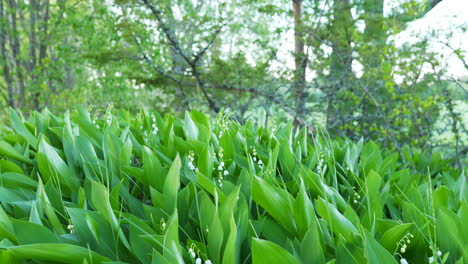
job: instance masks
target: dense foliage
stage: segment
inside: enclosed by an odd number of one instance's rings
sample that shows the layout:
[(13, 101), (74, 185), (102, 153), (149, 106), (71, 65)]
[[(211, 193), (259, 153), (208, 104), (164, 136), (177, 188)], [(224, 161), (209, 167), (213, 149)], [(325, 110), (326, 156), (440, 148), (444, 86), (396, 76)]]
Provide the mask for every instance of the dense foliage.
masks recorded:
[[(331, 136), (345, 136), (354, 140), (373, 140), (385, 148), (392, 148), (401, 153), (405, 145), (430, 151), (442, 149), (457, 160), (463, 159), (468, 151), (467, 78), (449, 71), (448, 62), (455, 60), (468, 77), (467, 44), (454, 42), (451, 35), (467, 36), (468, 21), (433, 31), (428, 35), (417, 35), (409, 42), (407, 28), (432, 11), (440, 13), (446, 1), (322, 0), (305, 1), (301, 0), (226, 0), (222, 1), (178, 0), (0, 0), (0, 110), (0, 120), (7, 120), (9, 107), (21, 109), (25, 114), (48, 107), (56, 112), (65, 111), (76, 103), (104, 109), (110, 104), (135, 113), (145, 108), (182, 116), (184, 111), (193, 109), (214, 116), (222, 109), (230, 109), (240, 123), (255, 120), (262, 125), (294, 120), (299, 124), (314, 128), (325, 127)], [(436, 43), (450, 53), (434, 48)]]
[(455, 168), (439, 153), (412, 152), (404, 148), (401, 155), (383, 150), (373, 142), (328, 139), (326, 135), (309, 135), (306, 129), (294, 130), (290, 124), (273, 129), (257, 128), (251, 124), (241, 125), (220, 114), (214, 121), (195, 111), (185, 114), (184, 120), (151, 112), (140, 112), (137, 116), (123, 110), (114, 116), (109, 110), (100, 118), (81, 109), (57, 117), (47, 111), (33, 113), (26, 119), (12, 109), (10, 126), (2, 127), (0, 136), (0, 263), (202, 263), (383, 263), (468, 263), (468, 214), (466, 173)]

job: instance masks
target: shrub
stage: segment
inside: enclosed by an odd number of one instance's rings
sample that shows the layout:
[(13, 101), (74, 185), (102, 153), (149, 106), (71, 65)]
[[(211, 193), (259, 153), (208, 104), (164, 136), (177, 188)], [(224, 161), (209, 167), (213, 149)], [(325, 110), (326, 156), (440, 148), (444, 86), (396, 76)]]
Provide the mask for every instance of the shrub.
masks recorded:
[(432, 257), (438, 263), (468, 263), (468, 211), (465, 173), (450, 167), (450, 162), (437, 153), (429, 157), (421, 153), (405, 153), (405, 163), (397, 153), (382, 150), (373, 142), (354, 142), (344, 139), (331, 140), (324, 136), (308, 135), (305, 129), (296, 131), (286, 124), (275, 130), (255, 127), (249, 124), (242, 126), (221, 115), (214, 121), (197, 112), (186, 113), (184, 119), (144, 112), (134, 116), (123, 110), (116, 116), (108, 112), (101, 118), (93, 117), (83, 109), (58, 117), (46, 111), (34, 113), (26, 120), (15, 111), (11, 110), (11, 127), (3, 127), (0, 133), (0, 203), (0, 263), (202, 263), (368, 263), (428, 263)]

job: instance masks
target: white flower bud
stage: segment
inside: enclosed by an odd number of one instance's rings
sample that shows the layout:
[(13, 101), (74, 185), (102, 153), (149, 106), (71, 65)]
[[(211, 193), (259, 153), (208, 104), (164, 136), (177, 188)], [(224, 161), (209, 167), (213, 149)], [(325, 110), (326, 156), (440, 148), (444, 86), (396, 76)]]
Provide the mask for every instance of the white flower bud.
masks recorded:
[(407, 264), (409, 263), (405, 260), (407, 259), (402, 258), (401, 260), (400, 258), (400, 264)]
[(428, 260), (430, 264), (431, 263), (434, 261), (434, 257), (432, 255), (431, 258), (430, 256)]
[(205, 261), (205, 264), (212, 264), (211, 259), (210, 261), (209, 259)]
[(225, 169), (224, 174), (225, 176), (229, 174), (230, 173), (226, 170)]
[(437, 251), (437, 255), (440, 256), (442, 255), (442, 252), (441, 251)]
[(197, 264), (201, 264), (202, 262), (201, 258), (197, 258), (195, 262)]

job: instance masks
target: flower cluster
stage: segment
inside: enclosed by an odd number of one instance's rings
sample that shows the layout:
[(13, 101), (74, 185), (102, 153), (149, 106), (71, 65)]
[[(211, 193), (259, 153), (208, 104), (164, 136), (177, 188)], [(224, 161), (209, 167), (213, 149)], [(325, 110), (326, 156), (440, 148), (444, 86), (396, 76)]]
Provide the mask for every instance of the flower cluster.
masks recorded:
[(257, 152), (255, 147), (254, 146), (252, 147), (253, 151), (253, 158), (252, 158), (254, 162), (256, 162), (260, 168), (263, 168), (263, 161), (259, 158), (257, 156)]
[(94, 126), (95, 124), (96, 128), (100, 129), (98, 128), (100, 128), (99, 124), (97, 124), (96, 119), (92, 118), (92, 122)]
[(218, 138), (221, 138), (224, 134), (224, 132), (228, 130), (227, 122), (226, 121), (221, 114), (216, 117), (215, 123), (220, 127), (220, 129), (219, 133)]
[(224, 178), (225, 175), (226, 177), (229, 173), (227, 169), (225, 168), (225, 164), (223, 160), (223, 149), (224, 148), (220, 147), (218, 155), (220, 163), (219, 164), (217, 170), (218, 168), (218, 181), (217, 179), (220, 188), (222, 188), (222, 182)]
[(411, 238), (415, 237), (410, 233), (407, 233), (398, 243), (397, 241), (397, 246), (399, 249), (400, 253), (404, 254), (406, 252), (407, 246), (408, 245), (411, 243)]
[(438, 263), (436, 262), (435, 262), (437, 258), (438, 257), (440, 257), (442, 256), (442, 252), (439, 250), (437, 250), (436, 254), (437, 256), (437, 257), (436, 257), (432, 256), (428, 258), (428, 262), (429, 264), (434, 263)]
[(194, 159), (195, 155), (193, 151), (190, 151), (188, 155), (188, 161), (189, 159), (188, 166), (189, 168), (196, 173), (198, 172), (198, 168), (194, 165)]
[(321, 152), (319, 157), (319, 161), (317, 167), (317, 171), (319, 175), (322, 175), (323, 171), (324, 157), (325, 156), (323, 152)]
[(113, 104), (110, 104), (106, 111), (105, 115), (106, 117), (106, 121), (107, 125), (110, 125), (112, 121), (113, 116), (112, 115)]
[(357, 204), (359, 199), (362, 197), (357, 193), (359, 192), (356, 192), (356, 189), (353, 185), (354, 198), (353, 201), (354, 204)]
[[(192, 259), (195, 259), (195, 264), (202, 264), (202, 259), (199, 257), (197, 257), (197, 252), (200, 256), (198, 248), (196, 253), (195, 250), (196, 247), (195, 244), (192, 244), (188, 251)], [(204, 264), (212, 264), (211, 260), (207, 259), (208, 260), (205, 260)]]
[(156, 116), (153, 114), (151, 114), (152, 122), (152, 130), (153, 128), (152, 133), (153, 135), (157, 134), (157, 133), (159, 130), (156, 123)]
[(73, 224), (69, 224), (67, 227), (67, 229), (70, 231), (71, 235), (74, 231), (74, 225)]
[(98, 123), (97, 124), (97, 120), (100, 118), (98, 118), (98, 114), (96, 113), (93, 114), (92, 112), (92, 108), (88, 108), (89, 113), (91, 113), (91, 118), (92, 124), (96, 126), (96, 128), (98, 128), (99, 130), (100, 127)]

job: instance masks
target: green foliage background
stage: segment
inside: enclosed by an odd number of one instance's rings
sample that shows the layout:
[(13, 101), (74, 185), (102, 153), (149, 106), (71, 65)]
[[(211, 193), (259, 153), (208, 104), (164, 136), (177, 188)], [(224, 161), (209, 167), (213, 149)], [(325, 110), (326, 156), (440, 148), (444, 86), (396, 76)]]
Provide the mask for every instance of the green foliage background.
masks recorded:
[[(47, 1), (2, 0), (0, 8), (0, 67), (2, 72), (0, 80), (2, 119), (8, 120), (8, 106), (20, 109), (27, 115), (33, 111), (47, 108), (58, 113), (80, 104), (105, 111), (109, 105), (135, 113), (143, 109), (152, 109), (180, 116), (187, 110), (193, 109), (214, 116), (222, 109), (228, 109), (240, 123), (250, 120), (267, 127), (275, 124), (294, 120), (315, 128), (324, 128), (333, 136), (372, 140), (401, 153), (405, 146), (429, 151), (442, 149), (458, 161), (466, 156), (467, 151), (466, 80), (452, 77), (446, 71), (446, 59), (430, 48), (434, 40), (446, 45), (466, 68), (465, 50), (448, 41), (451, 35), (466, 31), (468, 23), (453, 27), (450, 33), (438, 32), (411, 44), (397, 45), (400, 35), (410, 23), (426, 15), (430, 10), (438, 8), (439, 1), (408, 1), (384, 12), (384, 0), (288, 1), (145, 1), (105, 1), (89, 0), (76, 2), (65, 0)], [(303, 55), (283, 44), (292, 33), (301, 36), (304, 46)], [(299, 26), (294, 25), (293, 2), (302, 4), (302, 13), (298, 18)], [(297, 90), (296, 79), (301, 69), (305, 71), (305, 84)], [(298, 58), (305, 60), (305, 70), (287, 64)]]
[(410, 263), (427, 263), (430, 256), (440, 263), (465, 263), (468, 259), (467, 221), (468, 215), (466, 173), (453, 167), (441, 152), (433, 153), (429, 160), (424, 153), (411, 153), (405, 149), (401, 158), (398, 153), (382, 149), (372, 141), (366, 143), (341, 139), (331, 140), (325, 135), (310, 136), (305, 129), (293, 130), (291, 125), (280, 126), (274, 131), (247, 124), (241, 125), (222, 115), (213, 120), (196, 111), (186, 113), (183, 119), (151, 112), (140, 112), (136, 115), (126, 111), (119, 111), (115, 115), (108, 111), (103, 118), (96, 118), (82, 108), (58, 117), (47, 111), (32, 113), (26, 120), (16, 111), (11, 111), (11, 125), (3, 127), (0, 134), (0, 235), (0, 261), (5, 263), (195, 263), (197, 258), (215, 263), (366, 263), (396, 263), (404, 258)]

